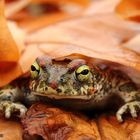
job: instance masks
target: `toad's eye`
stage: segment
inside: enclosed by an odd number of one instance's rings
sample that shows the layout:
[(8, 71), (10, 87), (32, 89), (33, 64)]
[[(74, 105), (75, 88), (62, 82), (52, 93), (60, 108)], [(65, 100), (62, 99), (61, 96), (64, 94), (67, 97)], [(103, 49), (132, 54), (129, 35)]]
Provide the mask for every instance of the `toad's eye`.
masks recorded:
[(76, 70), (74, 76), (75, 74), (75, 78), (82, 82), (88, 80), (90, 75), (90, 70), (88, 66), (87, 65), (83, 65), (78, 68)]
[(34, 78), (38, 77), (38, 76), (40, 72), (40, 67), (36, 61), (31, 65), (31, 71), (30, 69), (31, 75), (31, 77)]

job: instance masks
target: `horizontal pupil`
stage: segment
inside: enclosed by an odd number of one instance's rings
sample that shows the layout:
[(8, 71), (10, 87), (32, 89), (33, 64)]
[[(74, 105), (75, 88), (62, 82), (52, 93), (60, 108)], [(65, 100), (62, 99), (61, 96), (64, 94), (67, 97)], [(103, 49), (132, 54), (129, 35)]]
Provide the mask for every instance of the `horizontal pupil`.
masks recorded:
[(32, 71), (37, 71), (39, 74), (40, 70), (38, 70), (35, 68), (36, 67), (32, 65), (31, 68)]
[(87, 75), (89, 72), (89, 70), (87, 69), (84, 70), (80, 73), (83, 75)]
[(34, 67), (32, 64), (31, 69), (32, 71), (36, 71), (35, 65)]

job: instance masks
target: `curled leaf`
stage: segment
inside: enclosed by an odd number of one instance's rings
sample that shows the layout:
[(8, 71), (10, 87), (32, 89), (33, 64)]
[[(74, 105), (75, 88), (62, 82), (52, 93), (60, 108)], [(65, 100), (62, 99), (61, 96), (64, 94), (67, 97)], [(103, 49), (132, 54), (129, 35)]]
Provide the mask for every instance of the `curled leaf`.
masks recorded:
[[(132, 67), (140, 71), (140, 56), (136, 53), (128, 49), (121, 46), (121, 44), (138, 34), (140, 31), (140, 26), (136, 24), (132, 23), (126, 22), (118, 18), (111, 14), (100, 15), (100, 17), (97, 13), (97, 15), (91, 16), (85, 16), (77, 18), (74, 18), (68, 21), (61, 22), (57, 24), (47, 27), (37, 31), (36, 34), (32, 33), (28, 35), (27, 41), (29, 45), (33, 43), (37, 43), (39, 48), (47, 54), (51, 56), (58, 57), (65, 56), (76, 53), (84, 55), (89, 57), (101, 59), (110, 61), (118, 63), (123, 65)], [(38, 37), (42, 35), (46, 34), (40, 38)]]
[(45, 140), (50, 140), (48, 139), (55, 140), (59, 139), (64, 140), (112, 140), (116, 139), (116, 137), (120, 140), (136, 140), (140, 139), (140, 125), (139, 120), (140, 122), (140, 118), (139, 116), (137, 120), (133, 120), (128, 117), (127, 117), (125, 122), (121, 124), (117, 122), (116, 117), (110, 113), (111, 114), (98, 115), (100, 116), (90, 119), (86, 117), (81, 114), (76, 114), (69, 112), (53, 107), (44, 105), (40, 103), (41, 104), (34, 104), (28, 111), (26, 117), (25, 116), (22, 120), (23, 132), (24, 139), (27, 140), (33, 138), (42, 138)]
[(82, 115), (79, 117), (69, 112), (64, 111), (57, 108), (46, 106), (42, 104), (34, 104), (29, 110), (27, 113), (26, 117), (22, 119), (22, 123), (24, 131), (23, 132), (24, 139), (30, 139), (36, 136), (40, 136), (41, 137), (45, 140), (50, 140), (48, 139), (55, 140), (59, 139), (64, 140), (79, 140), (83, 139), (92, 140), (97, 139), (99, 136), (98, 131), (96, 126), (91, 127), (90, 123), (86, 122), (87, 121), (86, 117), (82, 117)]

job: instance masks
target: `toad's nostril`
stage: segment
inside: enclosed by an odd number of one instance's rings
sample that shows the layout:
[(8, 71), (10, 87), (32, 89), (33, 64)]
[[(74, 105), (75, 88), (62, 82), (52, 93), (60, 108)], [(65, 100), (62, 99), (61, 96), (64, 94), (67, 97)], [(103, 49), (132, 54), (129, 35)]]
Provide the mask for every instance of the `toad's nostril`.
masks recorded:
[(49, 85), (51, 88), (56, 89), (57, 87), (57, 83), (55, 81), (51, 81)]
[(67, 80), (65, 79), (67, 78), (61, 77), (59, 81), (61, 83), (66, 83)]
[(63, 84), (64, 80), (61, 76), (60, 81), (61, 82), (62, 82)]

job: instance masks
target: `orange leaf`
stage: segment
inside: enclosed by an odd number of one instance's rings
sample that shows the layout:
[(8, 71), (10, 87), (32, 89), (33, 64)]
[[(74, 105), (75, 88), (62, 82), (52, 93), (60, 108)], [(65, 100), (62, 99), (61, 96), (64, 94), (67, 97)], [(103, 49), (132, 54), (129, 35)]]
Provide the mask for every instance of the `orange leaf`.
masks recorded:
[(44, 55), (45, 55), (45, 53), (39, 49), (38, 45), (37, 44), (34, 44), (30, 45), (30, 47), (27, 47), (21, 57), (19, 61), (19, 66), (20, 64), (23, 73), (25, 73), (29, 70), (30, 66), (34, 61), (37, 57)]
[(3, 140), (22, 140), (22, 129), (20, 123), (15, 120), (14, 121), (12, 120), (7, 120), (1, 117), (0, 118), (0, 125), (1, 123), (0, 128), (0, 139)]
[(26, 33), (23, 29), (19, 28), (19, 26), (15, 23), (17, 22), (7, 21), (8, 26), (13, 38), (14, 38), (15, 43), (16, 42), (18, 49), (19, 53), (21, 54), (25, 47), (25, 43), (24, 45), (25, 41), (24, 43), (25, 39)]
[[(106, 14), (101, 13), (97, 13), (93, 15), (86, 14), (81, 16), (72, 17), (68, 20), (63, 21), (63, 12), (61, 16), (57, 20), (57, 15), (51, 15), (46, 18), (46, 17), (42, 20), (38, 20), (34, 22), (31, 21), (28, 26), (26, 23), (28, 31), (32, 31), (26, 35), (26, 39), (25, 41), (27, 46), (25, 47), (21, 57), (20, 58), (17, 69), (14, 70), (16, 71), (12, 71), (10, 79), (8, 81), (3, 75), (3, 81), (5, 82), (0, 83), (0, 86), (14, 79), (18, 76), (28, 71), (30, 66), (36, 57), (42, 55), (46, 54), (54, 58), (66, 56), (73, 54), (79, 54), (88, 56), (92, 58), (107, 60), (131, 67), (139, 71), (140, 71), (140, 55), (136, 52), (133, 51), (128, 48), (124, 47), (123, 43), (131, 39), (137, 35), (140, 31), (140, 25), (127, 21), (121, 19), (111, 12), (104, 13)], [(52, 25), (40, 29), (43, 25), (49, 25), (50, 23)], [(37, 32), (33, 29), (38, 29)], [(13, 73), (17, 71), (16, 70), (20, 70), (16, 73)], [(56, 16), (56, 19), (52, 18)], [(49, 21), (46, 21), (48, 17)], [(60, 20), (62, 22), (56, 22)], [(65, 13), (64, 18), (65, 20)], [(67, 14), (66, 17), (67, 19)], [(52, 24), (51, 23), (56, 23)]]
[(19, 24), (22, 28), (23, 28), (28, 32), (32, 32), (43, 27), (50, 25), (54, 23), (58, 23), (57, 22), (65, 20), (70, 18), (74, 16), (72, 15), (70, 15), (66, 13), (62, 12), (57, 12), (59, 13), (48, 14), (50, 15), (45, 15), (38, 17), (33, 20), (34, 19), (30, 20), (24, 21)]
[(129, 19), (131, 19), (135, 21), (139, 21), (140, 23), (140, 1), (138, 0), (122, 0), (118, 5), (116, 8), (116, 12), (121, 16), (124, 18)]
[(123, 45), (123, 46), (132, 50), (135, 51), (135, 52), (140, 54), (140, 34), (138, 34), (138, 35), (134, 37), (128, 41), (121, 45)]
[(100, 1), (93, 1), (87, 8), (84, 12), (84, 14), (89, 15), (98, 14), (96, 13), (100, 14), (103, 13), (101, 14), (110, 13), (114, 13), (115, 8), (117, 4), (118, 4), (120, 0), (102, 0)]
[(17, 12), (18, 12), (26, 7), (29, 3), (29, 1), (27, 0), (24, 0), (20, 1), (15, 1), (8, 4), (6, 4), (5, 13), (6, 17), (10, 17), (16, 13)]
[(89, 0), (29, 0), (30, 2), (35, 3), (49, 3), (60, 4), (64, 3), (62, 4), (71, 3), (75, 3), (85, 7), (86, 6), (89, 4)]
[(15, 78), (16, 78), (22, 74), (22, 71), (19, 65), (16, 63), (8, 62), (10, 63), (6, 62), (8, 63), (3, 62), (3, 64), (1, 61), (0, 66), (1, 64), (0, 73), (0, 87), (5, 85), (11, 81)]
[(11, 34), (8, 28), (5, 17), (4, 16), (4, 1), (2, 0), (0, 0), (0, 62), (5, 61), (12, 62), (16, 62), (19, 58), (19, 54), (17, 46), (13, 39)]
[(140, 56), (136, 53), (133, 52), (128, 49), (121, 47), (122, 42), (128, 40), (134, 36), (138, 33), (138, 29), (140, 32), (140, 27), (136, 24), (126, 22), (110, 14), (99, 15), (97, 14), (98, 15), (81, 17), (62, 22), (45, 28), (37, 31), (35, 34), (34, 32), (27, 38), (27, 42), (30, 44), (34, 43), (38, 44), (39, 48), (49, 55), (52, 56), (57, 57), (66, 56), (75, 53), (77, 53), (85, 55), (91, 57), (107, 60), (122, 64), (128, 66), (130, 66), (140, 71)]

